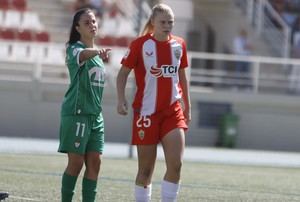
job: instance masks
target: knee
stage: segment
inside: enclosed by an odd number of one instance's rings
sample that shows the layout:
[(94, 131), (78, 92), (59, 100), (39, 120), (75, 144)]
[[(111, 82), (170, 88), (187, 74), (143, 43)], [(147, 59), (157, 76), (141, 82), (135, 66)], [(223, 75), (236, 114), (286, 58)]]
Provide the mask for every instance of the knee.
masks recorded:
[(175, 173), (179, 174), (181, 171), (182, 165), (182, 161), (178, 161), (171, 163), (171, 164), (168, 169), (170, 169)]
[(152, 173), (152, 169), (150, 168), (141, 168), (143, 169), (139, 169), (138, 175), (140, 180), (144, 181), (148, 181), (151, 177)]
[(79, 175), (80, 172), (83, 166), (84, 161), (82, 160), (84, 159), (71, 159), (73, 160), (69, 160), (68, 163), (67, 169), (66, 169), (68, 174), (75, 176)]
[(93, 158), (89, 158), (86, 162), (86, 168), (88, 172), (94, 173), (98, 173), (100, 169), (101, 162), (101, 158), (99, 157), (95, 157)]

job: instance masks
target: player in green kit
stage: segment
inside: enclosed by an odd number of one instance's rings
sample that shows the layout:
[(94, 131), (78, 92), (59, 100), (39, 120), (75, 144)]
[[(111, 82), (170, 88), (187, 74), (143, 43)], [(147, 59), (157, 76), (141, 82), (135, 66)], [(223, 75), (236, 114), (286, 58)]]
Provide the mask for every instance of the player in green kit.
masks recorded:
[(105, 72), (103, 60), (107, 59), (110, 49), (98, 49), (94, 43), (94, 39), (98, 31), (98, 23), (94, 14), (91, 9), (83, 9), (76, 12), (74, 16), (69, 39), (66, 50), (66, 64), (68, 68), (70, 77), (70, 84), (63, 101), (61, 111), (60, 142), (58, 152), (67, 153), (68, 157), (68, 163), (66, 168), (62, 177), (61, 198), (61, 202), (71, 202), (72, 200), (77, 179), (82, 169), (83, 165), (86, 167), (82, 183), (82, 202), (95, 202), (98, 175), (100, 170), (101, 159), (104, 143), (104, 123), (102, 115), (102, 98), (105, 79)]

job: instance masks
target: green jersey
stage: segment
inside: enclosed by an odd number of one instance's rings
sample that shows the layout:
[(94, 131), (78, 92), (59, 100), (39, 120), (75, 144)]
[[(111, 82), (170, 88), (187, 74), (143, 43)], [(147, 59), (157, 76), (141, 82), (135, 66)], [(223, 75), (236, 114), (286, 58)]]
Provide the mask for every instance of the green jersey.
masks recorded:
[(86, 48), (82, 42), (78, 41), (76, 43), (68, 45), (66, 51), (66, 63), (69, 71), (70, 79), (70, 84), (68, 89), (65, 95), (63, 100), (61, 113), (63, 115), (89, 115), (98, 115), (102, 110), (101, 105), (105, 79), (105, 72), (104, 65), (102, 59), (98, 55), (94, 57), (79, 64), (79, 56), (80, 52)]

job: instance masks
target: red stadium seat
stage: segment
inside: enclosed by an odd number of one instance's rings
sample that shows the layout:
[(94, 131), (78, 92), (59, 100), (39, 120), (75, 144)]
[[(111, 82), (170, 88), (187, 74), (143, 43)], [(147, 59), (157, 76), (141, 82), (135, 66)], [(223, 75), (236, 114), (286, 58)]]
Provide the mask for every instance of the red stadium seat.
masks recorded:
[(32, 33), (30, 30), (20, 30), (16, 32), (17, 36), (16, 38), (21, 41), (31, 41), (33, 40)]
[(115, 42), (115, 38), (110, 36), (105, 36), (103, 37), (99, 37), (97, 41), (98, 46), (99, 45), (106, 46), (114, 46), (116, 41)]
[(124, 36), (116, 38), (116, 45), (122, 47), (127, 47), (129, 45), (129, 41), (130, 42), (128, 37)]
[(16, 38), (15, 30), (13, 29), (11, 29), (7, 28), (9, 29), (4, 29), (0, 30), (0, 38), (7, 40), (15, 40)]
[(46, 31), (43, 31), (35, 33), (34, 40), (40, 42), (48, 42), (50, 41), (50, 37), (48, 32)]
[(25, 11), (27, 8), (27, 4), (26, 0), (11, 0), (12, 5), (12, 9), (13, 8), (20, 11)]
[(3, 10), (8, 10), (9, 8), (9, 0), (0, 0), (0, 9)]

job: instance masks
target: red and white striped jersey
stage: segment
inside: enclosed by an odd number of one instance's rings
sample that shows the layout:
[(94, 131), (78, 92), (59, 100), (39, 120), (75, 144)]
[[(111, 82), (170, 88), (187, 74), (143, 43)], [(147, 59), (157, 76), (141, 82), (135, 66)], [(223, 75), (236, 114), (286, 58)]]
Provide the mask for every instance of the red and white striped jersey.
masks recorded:
[(161, 111), (169, 106), (176, 101), (181, 98), (182, 93), (179, 83), (179, 79), (178, 72), (180, 68), (185, 68), (188, 66), (186, 46), (185, 42), (182, 38), (171, 35), (170, 36), (168, 41), (158, 41), (149, 34), (138, 38), (132, 42), (128, 51), (122, 60), (121, 64), (134, 70), (137, 88), (135, 98), (133, 104), (133, 108), (137, 111), (139, 111), (141, 115), (149, 115)]

